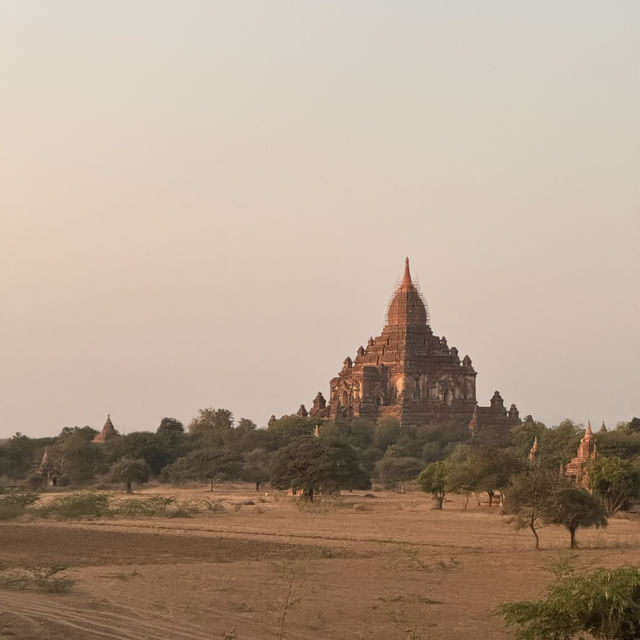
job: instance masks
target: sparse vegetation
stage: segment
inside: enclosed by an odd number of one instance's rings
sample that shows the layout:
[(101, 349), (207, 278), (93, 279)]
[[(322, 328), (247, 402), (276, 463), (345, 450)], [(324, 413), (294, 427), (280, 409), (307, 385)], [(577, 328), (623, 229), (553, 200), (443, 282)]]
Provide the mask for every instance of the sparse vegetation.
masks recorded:
[(613, 570), (597, 569), (585, 575), (564, 575), (548, 588), (544, 597), (536, 601), (521, 601), (504, 604), (499, 607), (498, 613), (503, 616), (507, 624), (516, 628), (515, 637), (519, 640), (570, 640), (584, 637), (584, 633), (601, 640), (633, 640), (640, 637), (640, 570), (635, 567), (622, 567)]
[(88, 493), (76, 493), (57, 497), (47, 504), (40, 507), (36, 512), (43, 517), (67, 519), (76, 519), (86, 517), (102, 517), (110, 514), (108, 495), (103, 493), (86, 492)]
[(0, 588), (15, 590), (36, 590), (48, 593), (65, 593), (71, 590), (76, 581), (63, 573), (69, 568), (65, 566), (53, 566), (51, 567), (40, 567), (24, 568), (4, 569), (0, 571)]
[(12, 520), (24, 514), (28, 506), (32, 505), (39, 500), (39, 494), (30, 491), (25, 492), (18, 492), (0, 496), (0, 521), (5, 520)]

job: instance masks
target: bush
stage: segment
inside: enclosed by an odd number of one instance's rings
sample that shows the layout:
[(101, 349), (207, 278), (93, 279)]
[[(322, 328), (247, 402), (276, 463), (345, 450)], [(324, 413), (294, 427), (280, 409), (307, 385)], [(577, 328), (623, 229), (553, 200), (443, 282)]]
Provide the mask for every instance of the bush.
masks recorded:
[(74, 519), (87, 516), (98, 517), (110, 514), (107, 495), (96, 493), (79, 493), (57, 497), (48, 504), (41, 507), (40, 514), (44, 517), (56, 517), (68, 519)]
[(537, 601), (524, 601), (502, 604), (498, 610), (507, 624), (517, 627), (516, 638), (523, 640), (568, 640), (581, 637), (584, 632), (603, 640), (630, 640), (640, 638), (640, 569), (633, 567), (622, 567), (614, 570), (597, 569), (588, 574), (580, 576), (570, 575), (562, 577), (548, 589), (545, 597)]
[(174, 497), (151, 496), (147, 498), (133, 499), (128, 499), (122, 500), (116, 503), (113, 513), (120, 516), (130, 517), (151, 516), (163, 516), (167, 515), (167, 510), (169, 506), (176, 502)]
[(11, 520), (23, 514), (28, 506), (38, 501), (39, 499), (39, 495), (32, 492), (23, 492), (21, 493), (8, 494), (0, 497), (0, 520)]
[(49, 593), (65, 593), (71, 590), (76, 581), (73, 579), (63, 575), (59, 575), (68, 568), (64, 566), (45, 567), (38, 567), (26, 569), (20, 569), (4, 570), (0, 572), (0, 588), (16, 590), (26, 590), (32, 588)]
[(186, 501), (178, 501), (173, 497), (151, 496), (150, 497), (138, 499), (127, 499), (117, 502), (112, 512), (118, 516), (129, 517), (153, 517), (188, 518), (202, 511), (201, 507), (194, 502)]

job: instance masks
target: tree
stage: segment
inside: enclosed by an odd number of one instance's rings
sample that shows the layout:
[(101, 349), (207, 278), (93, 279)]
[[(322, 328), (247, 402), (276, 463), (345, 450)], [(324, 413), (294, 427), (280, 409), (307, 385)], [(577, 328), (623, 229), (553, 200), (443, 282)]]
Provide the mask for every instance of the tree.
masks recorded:
[(608, 516), (612, 515), (624, 507), (632, 499), (640, 496), (640, 467), (637, 461), (623, 460), (618, 457), (599, 456), (589, 462), (587, 466), (589, 485), (595, 495), (602, 499)]
[(587, 632), (591, 637), (603, 640), (633, 640), (640, 637), (640, 569), (633, 567), (621, 567), (613, 570), (599, 568), (586, 575), (569, 575), (560, 578), (548, 588), (545, 596), (538, 601), (524, 601), (502, 604), (498, 610), (508, 625), (517, 627), (516, 636), (519, 640), (569, 640), (580, 637)]
[(636, 433), (640, 433), (640, 418), (636, 417), (633, 417), (631, 421), (628, 424), (628, 429), (633, 432)]
[(132, 483), (143, 484), (149, 480), (150, 472), (149, 468), (144, 460), (123, 459), (115, 464), (112, 468), (111, 477), (114, 482), (124, 482), (128, 494), (132, 493)]
[(184, 436), (185, 432), (183, 423), (175, 418), (165, 417), (161, 421), (156, 433), (159, 438), (174, 448), (178, 446)]
[(498, 490), (503, 493), (513, 475), (521, 471), (523, 466), (521, 459), (517, 458), (512, 451), (504, 449), (500, 449), (492, 447), (483, 447), (477, 450), (478, 458), (476, 462), (478, 477), (476, 483), (476, 490), (482, 491), (486, 492), (489, 498), (489, 506), (492, 506), (493, 500)]
[(242, 480), (255, 483), (256, 492), (260, 490), (260, 485), (270, 479), (271, 475), (271, 454), (263, 448), (256, 448), (247, 453), (240, 472)]
[(439, 461), (428, 464), (418, 476), (417, 480), (423, 491), (431, 493), (435, 501), (437, 509), (441, 509), (446, 495), (446, 486), (447, 464), (443, 461)]
[(384, 416), (377, 419), (374, 434), (374, 439), (373, 443), (376, 448), (386, 452), (388, 447), (394, 444), (401, 434), (401, 429), (399, 421), (396, 418), (388, 416)]
[(481, 462), (479, 453), (469, 445), (459, 443), (447, 458), (447, 468), (445, 481), (447, 492), (451, 492), (464, 495), (466, 499), (462, 508), (466, 511), (471, 493), (477, 490), (481, 477)]
[(198, 416), (192, 420), (189, 426), (189, 432), (193, 435), (203, 433), (214, 434), (223, 439), (233, 428), (233, 416), (231, 411), (224, 409), (205, 408), (200, 410)]
[(224, 449), (205, 448), (195, 450), (177, 460), (173, 464), (169, 465), (163, 473), (163, 477), (167, 476), (176, 483), (190, 480), (208, 480), (211, 492), (215, 482), (239, 477), (240, 471), (240, 463), (234, 456)]
[(355, 488), (368, 480), (367, 474), (359, 464), (354, 449), (345, 443), (327, 442), (312, 436), (300, 436), (276, 453), (271, 481), (275, 488), (301, 490), (306, 498), (313, 502), (315, 492), (321, 489), (330, 491), (345, 488)]
[(534, 535), (535, 541), (535, 549), (539, 550), (539, 538), (537, 530), (544, 522), (544, 517), (547, 512), (547, 503), (554, 490), (561, 486), (565, 481), (558, 472), (536, 467), (520, 474), (513, 476), (504, 494), (503, 514), (511, 516), (506, 520), (517, 529), (528, 527)]
[(577, 549), (575, 535), (577, 528), (598, 527), (596, 528), (607, 526), (607, 520), (604, 506), (600, 500), (583, 489), (572, 487), (555, 490), (543, 506), (543, 517), (546, 523), (565, 526), (570, 534), (570, 549)]
[(106, 444), (105, 449), (111, 453), (114, 459), (122, 458), (133, 459), (143, 459), (148, 465), (153, 476), (157, 476), (164, 467), (175, 460), (176, 451), (167, 438), (156, 433), (146, 432), (133, 432), (112, 440)]
[(400, 492), (404, 493), (406, 482), (415, 478), (425, 466), (423, 461), (416, 458), (399, 455), (391, 446), (381, 459), (376, 462), (375, 469), (375, 473), (385, 487), (390, 488), (400, 485)]

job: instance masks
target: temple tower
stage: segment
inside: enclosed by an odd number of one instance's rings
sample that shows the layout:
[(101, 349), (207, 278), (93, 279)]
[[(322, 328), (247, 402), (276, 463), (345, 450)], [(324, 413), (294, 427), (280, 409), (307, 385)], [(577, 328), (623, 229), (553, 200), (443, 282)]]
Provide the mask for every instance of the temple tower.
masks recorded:
[(518, 422), (518, 413), (514, 404), (507, 413), (499, 393), (494, 394), (490, 407), (477, 407), (476, 394), (476, 372), (468, 355), (461, 359), (457, 348), (448, 346), (446, 338), (436, 336), (431, 329), (427, 307), (422, 295), (412, 280), (408, 258), (406, 258), (403, 277), (396, 289), (387, 308), (386, 321), (381, 334), (357, 349), (355, 359), (347, 356), (338, 375), (330, 381), (330, 396), (326, 406), (320, 393), (309, 415), (334, 419), (361, 417), (375, 419), (381, 416), (392, 416), (398, 418), (403, 426), (429, 424), (453, 421), (468, 424), (474, 415), (477, 430), (496, 424), (503, 430)]

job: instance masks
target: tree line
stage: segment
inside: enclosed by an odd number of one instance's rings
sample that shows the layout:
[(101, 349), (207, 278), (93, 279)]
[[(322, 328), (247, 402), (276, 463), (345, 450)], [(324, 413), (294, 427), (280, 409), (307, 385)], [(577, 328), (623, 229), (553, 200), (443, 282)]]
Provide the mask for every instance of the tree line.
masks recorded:
[[(293, 415), (274, 420), (264, 429), (244, 417), (236, 422), (228, 409), (203, 408), (187, 427), (175, 418), (164, 418), (155, 431), (136, 431), (99, 444), (92, 441), (98, 431), (88, 427), (66, 427), (55, 437), (33, 439), (18, 433), (0, 445), (0, 478), (3, 485), (26, 483), (36, 489), (52, 477), (59, 486), (85, 486), (114, 481), (123, 482), (130, 488), (132, 482), (144, 482), (151, 478), (170, 483), (207, 482), (212, 489), (216, 482), (239, 480), (254, 483), (257, 490), (268, 481), (274, 488), (290, 488), (311, 498), (318, 492), (369, 488), (372, 481), (403, 492), (405, 483), (417, 479), (421, 487), (434, 496), (436, 507), (442, 507), (448, 493), (462, 494), (465, 506), (473, 495), (485, 494), (490, 506), (498, 495), (507, 499), (506, 509), (516, 510), (514, 500), (532, 510), (531, 490), (526, 500), (526, 486), (544, 486), (546, 476), (562, 478), (559, 469), (575, 455), (584, 428), (568, 419), (550, 428), (529, 415), (508, 434), (480, 433), (475, 439), (464, 425), (449, 423), (419, 427), (401, 427), (397, 420), (386, 416), (375, 421), (358, 419), (349, 422), (327, 421)], [(586, 468), (593, 494), (601, 501), (607, 516), (625, 507), (631, 499), (640, 496), (640, 419), (634, 418), (610, 431), (595, 433), (599, 454)], [(534, 509), (533, 532), (538, 521), (552, 520), (549, 505)], [(534, 469), (527, 457), (535, 437), (539, 442), (539, 455)], [(40, 464), (46, 448), (48, 461)]]

